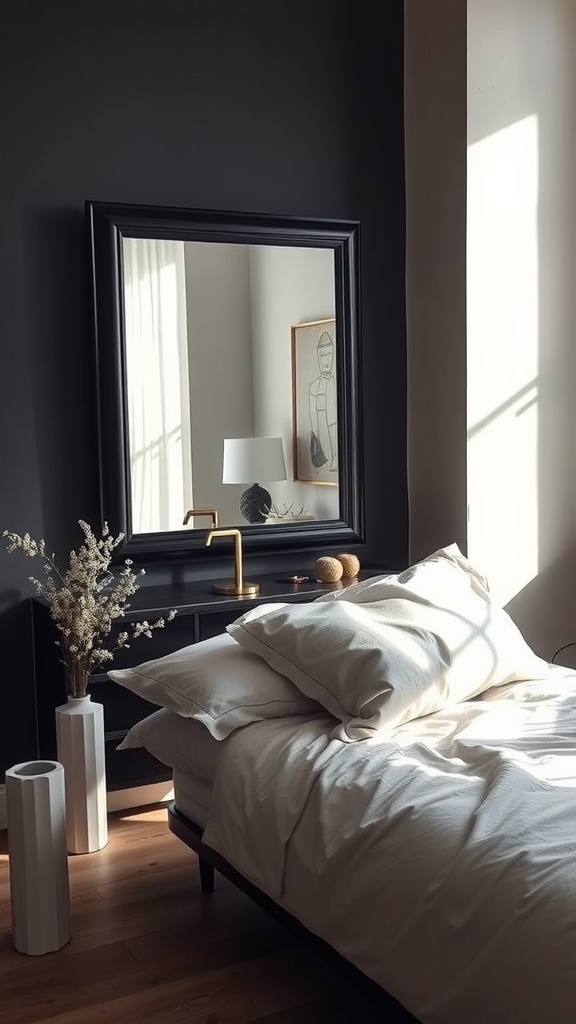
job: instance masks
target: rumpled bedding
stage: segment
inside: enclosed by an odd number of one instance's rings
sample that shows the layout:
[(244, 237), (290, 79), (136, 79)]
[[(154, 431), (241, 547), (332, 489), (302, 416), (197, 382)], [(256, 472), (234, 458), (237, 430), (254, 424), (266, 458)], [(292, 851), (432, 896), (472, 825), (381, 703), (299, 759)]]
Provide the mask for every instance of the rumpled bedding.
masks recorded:
[(330, 737), (335, 722), (330, 716), (271, 720), (247, 726), (229, 737), (219, 765), (204, 842), (222, 854), (240, 872), (392, 994), (424, 1024), (573, 1024), (576, 1018), (576, 672), (551, 666), (540, 680), (510, 684), (399, 727), (392, 737), (368, 739), (352, 744)]

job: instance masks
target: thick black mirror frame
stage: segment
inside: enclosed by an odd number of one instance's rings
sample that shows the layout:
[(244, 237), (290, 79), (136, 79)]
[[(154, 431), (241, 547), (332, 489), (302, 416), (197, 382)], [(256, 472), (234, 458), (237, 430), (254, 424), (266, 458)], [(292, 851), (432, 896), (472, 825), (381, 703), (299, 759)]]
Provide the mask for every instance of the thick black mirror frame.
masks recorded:
[(86, 201), (86, 212), (93, 314), (97, 399), (101, 515), (115, 533), (123, 532), (126, 538), (115, 554), (120, 558), (131, 557), (151, 561), (186, 560), (192, 553), (203, 554), (206, 529), (186, 529), (156, 533), (134, 534), (132, 528), (124, 331), (122, 238), (155, 238), (283, 246), (326, 247), (334, 250), (336, 337), (338, 367), (338, 446), (342, 455), (339, 468), (339, 519), (290, 525), (267, 525), (242, 528), (245, 553), (268, 554), (362, 543), (364, 539), (362, 468), (362, 431), (360, 401), (359, 288), (359, 222), (273, 216), (267, 215)]

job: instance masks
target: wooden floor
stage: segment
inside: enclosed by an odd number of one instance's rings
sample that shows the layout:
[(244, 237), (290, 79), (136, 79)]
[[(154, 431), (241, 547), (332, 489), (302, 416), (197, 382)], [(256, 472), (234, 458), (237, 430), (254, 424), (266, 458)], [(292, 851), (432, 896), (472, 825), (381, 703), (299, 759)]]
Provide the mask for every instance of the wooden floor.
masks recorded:
[(69, 857), (72, 940), (60, 951), (35, 958), (15, 951), (12, 943), (9, 879), (6, 832), (0, 834), (0, 1020), (4, 1024), (129, 1024), (134, 1021), (149, 1024), (245, 1024), (254, 1020), (271, 1024), (333, 1024), (390, 1020), (380, 1010), (222, 877), (216, 876), (216, 893), (204, 897), (200, 891), (195, 855), (167, 829), (165, 808), (156, 806), (110, 815), (110, 842), (102, 852)]

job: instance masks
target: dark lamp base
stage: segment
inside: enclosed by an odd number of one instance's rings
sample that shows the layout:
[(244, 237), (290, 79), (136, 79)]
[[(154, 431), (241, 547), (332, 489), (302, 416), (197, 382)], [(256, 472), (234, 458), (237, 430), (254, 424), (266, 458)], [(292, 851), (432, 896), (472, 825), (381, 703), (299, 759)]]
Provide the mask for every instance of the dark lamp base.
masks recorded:
[(271, 495), (267, 490), (255, 482), (241, 494), (240, 501), (240, 510), (242, 515), (249, 523), (253, 524), (264, 523), (268, 516), (271, 505)]

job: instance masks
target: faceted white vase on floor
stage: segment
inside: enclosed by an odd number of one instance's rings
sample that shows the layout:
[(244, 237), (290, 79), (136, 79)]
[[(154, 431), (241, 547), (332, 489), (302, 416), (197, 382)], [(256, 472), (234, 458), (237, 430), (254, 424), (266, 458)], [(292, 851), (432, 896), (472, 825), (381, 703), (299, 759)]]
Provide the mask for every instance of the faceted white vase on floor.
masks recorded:
[(68, 697), (67, 704), (56, 708), (57, 756), (65, 768), (67, 850), (72, 853), (82, 853), (93, 852), (103, 848), (108, 840), (103, 706), (86, 697)]
[(39, 955), (58, 950), (68, 942), (70, 937), (70, 905), (65, 815), (65, 780), (63, 764), (53, 761), (34, 761), (18, 764), (7, 770), (5, 775), (7, 813), (9, 864), (13, 941), (17, 951), (31, 955)]

